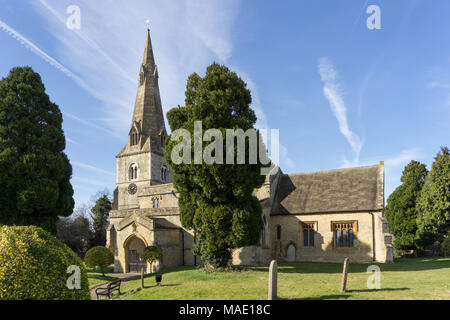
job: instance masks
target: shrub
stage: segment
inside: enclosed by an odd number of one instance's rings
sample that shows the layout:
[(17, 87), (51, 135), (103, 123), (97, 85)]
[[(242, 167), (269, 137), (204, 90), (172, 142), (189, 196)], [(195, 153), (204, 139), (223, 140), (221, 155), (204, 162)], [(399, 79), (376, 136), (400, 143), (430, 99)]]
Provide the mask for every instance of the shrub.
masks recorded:
[(448, 232), (446, 236), (444, 238), (443, 242), (441, 244), (441, 249), (444, 255), (446, 256), (450, 256), (450, 232)]
[[(36, 226), (1, 226), (0, 231), (0, 300), (29, 300), (90, 299), (88, 279), (87, 274), (81, 259), (66, 245), (46, 231)], [(67, 282), (71, 274), (67, 273), (67, 268), (72, 265), (79, 266), (81, 273), (80, 284), (82, 288), (70, 290), (67, 286)]]
[(152, 268), (152, 263), (163, 258), (163, 254), (160, 248), (159, 248), (155, 246), (148, 246), (146, 247), (145, 247), (141, 256), (142, 260), (146, 261), (150, 263), (151, 271), (153, 271)]
[(108, 266), (114, 262), (114, 257), (111, 251), (105, 247), (101, 246), (97, 246), (88, 250), (85, 256), (85, 262), (88, 267), (94, 268), (98, 266), (99, 267), (101, 271), (103, 276), (105, 271)]

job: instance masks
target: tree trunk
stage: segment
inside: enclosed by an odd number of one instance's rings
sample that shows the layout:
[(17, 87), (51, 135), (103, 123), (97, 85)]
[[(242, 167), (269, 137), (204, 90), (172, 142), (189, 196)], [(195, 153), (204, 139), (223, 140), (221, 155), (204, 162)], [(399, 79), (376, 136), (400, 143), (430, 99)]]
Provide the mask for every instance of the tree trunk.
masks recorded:
[(144, 286), (144, 267), (141, 267), (141, 287), (143, 290)]

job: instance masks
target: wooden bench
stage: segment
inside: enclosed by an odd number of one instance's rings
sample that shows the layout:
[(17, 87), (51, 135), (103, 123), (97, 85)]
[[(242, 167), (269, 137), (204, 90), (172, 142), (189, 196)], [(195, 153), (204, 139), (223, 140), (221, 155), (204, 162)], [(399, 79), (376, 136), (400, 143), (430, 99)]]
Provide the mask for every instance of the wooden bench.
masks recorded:
[(104, 295), (108, 296), (109, 299), (112, 297), (110, 296), (113, 291), (118, 290), (120, 296), (120, 291), (121, 279), (117, 279), (109, 283), (108, 284), (106, 287), (98, 288), (95, 291), (98, 300), (99, 296)]
[(416, 256), (415, 250), (404, 250), (402, 253), (402, 257), (405, 258), (409, 256)]

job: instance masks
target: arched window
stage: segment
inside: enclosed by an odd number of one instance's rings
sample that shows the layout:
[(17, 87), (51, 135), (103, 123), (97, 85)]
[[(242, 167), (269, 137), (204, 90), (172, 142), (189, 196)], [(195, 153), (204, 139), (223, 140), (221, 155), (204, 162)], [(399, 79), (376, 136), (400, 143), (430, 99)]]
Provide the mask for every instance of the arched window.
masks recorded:
[(281, 240), (281, 226), (279, 225), (278, 224), (276, 228), (277, 232), (277, 240)]
[(129, 170), (129, 180), (136, 180), (138, 177), (138, 168), (136, 164), (134, 163), (130, 165)]
[(161, 169), (161, 181), (166, 182), (167, 178), (167, 169), (164, 165)]
[(152, 199), (153, 201), (153, 208), (160, 208), (160, 199), (156, 197)]

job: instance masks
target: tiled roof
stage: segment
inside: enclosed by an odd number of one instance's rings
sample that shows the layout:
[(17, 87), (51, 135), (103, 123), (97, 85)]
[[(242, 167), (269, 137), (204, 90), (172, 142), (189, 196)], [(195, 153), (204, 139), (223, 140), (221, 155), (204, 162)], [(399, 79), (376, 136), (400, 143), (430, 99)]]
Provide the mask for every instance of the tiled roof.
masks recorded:
[(336, 212), (374, 211), (383, 209), (383, 203), (384, 191), (383, 178), (381, 174), (383, 168), (377, 165), (370, 166), (304, 173), (294, 174), (282, 174), (272, 208), (272, 214), (294, 214)]

